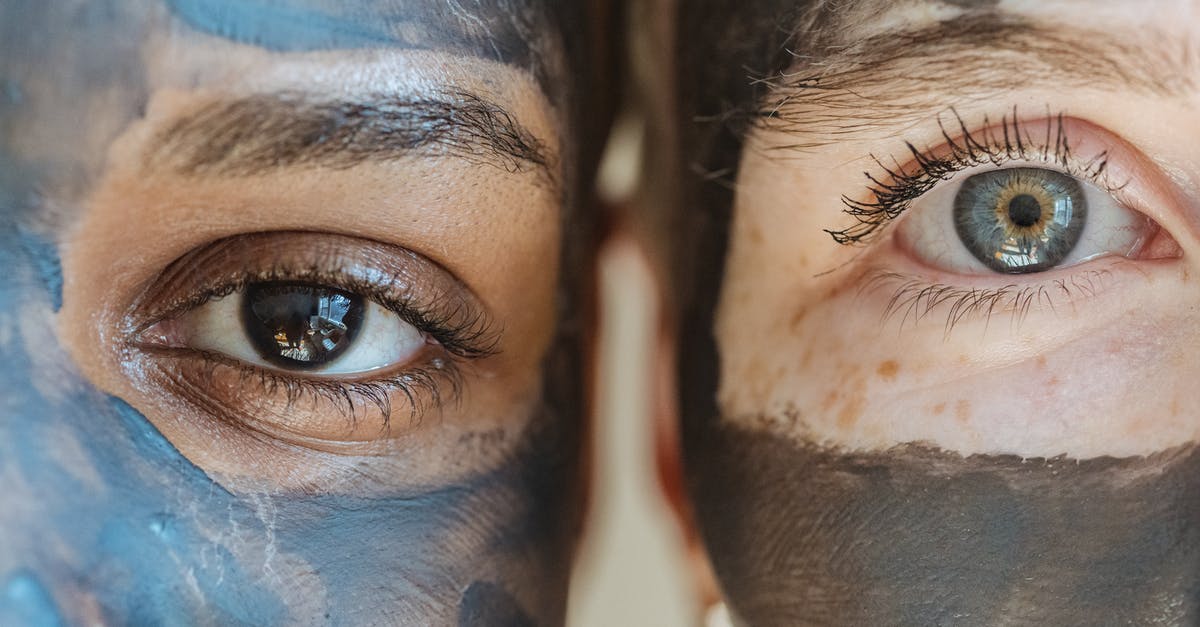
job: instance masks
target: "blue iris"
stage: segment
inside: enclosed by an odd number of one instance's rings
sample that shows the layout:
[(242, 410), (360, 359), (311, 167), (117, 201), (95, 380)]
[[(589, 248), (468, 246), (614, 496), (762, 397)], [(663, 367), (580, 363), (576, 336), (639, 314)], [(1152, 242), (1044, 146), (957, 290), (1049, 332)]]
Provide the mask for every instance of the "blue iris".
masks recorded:
[(1082, 185), (1072, 176), (1054, 170), (1025, 167), (996, 170), (977, 174), (964, 181), (954, 200), (954, 221), (958, 236), (968, 250), (991, 270), (1003, 273), (1027, 273), (1044, 271), (1061, 263), (1078, 243), (1087, 219), (1087, 203)]

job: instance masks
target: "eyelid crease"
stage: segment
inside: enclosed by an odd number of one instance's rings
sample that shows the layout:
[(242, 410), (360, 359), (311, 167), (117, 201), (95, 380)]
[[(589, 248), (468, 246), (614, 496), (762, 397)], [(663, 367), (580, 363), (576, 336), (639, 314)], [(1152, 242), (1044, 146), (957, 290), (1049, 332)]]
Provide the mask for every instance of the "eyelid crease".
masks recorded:
[(883, 174), (863, 173), (869, 182), (867, 189), (872, 200), (859, 200), (850, 195), (842, 195), (843, 212), (856, 220), (855, 224), (843, 229), (824, 229), (838, 244), (851, 245), (867, 243), (877, 237), (885, 227), (905, 212), (914, 201), (963, 170), (989, 164), (998, 167), (1012, 161), (1042, 162), (1057, 166), (1066, 173), (1089, 181), (1109, 193), (1116, 194), (1126, 185), (1113, 183), (1108, 177), (1108, 151), (1103, 151), (1091, 158), (1079, 160), (1072, 152), (1065, 125), (1066, 113), (1045, 116), (1045, 136), (1032, 134), (1014, 106), (1010, 113), (1003, 114), (998, 125), (993, 125), (985, 113), (980, 131), (972, 132), (955, 109), (949, 109), (957, 124), (957, 137), (947, 128), (940, 114), (936, 120), (944, 143), (936, 149), (921, 150), (910, 142), (905, 141), (910, 165), (905, 166), (893, 155), (890, 166), (876, 155), (871, 156)]

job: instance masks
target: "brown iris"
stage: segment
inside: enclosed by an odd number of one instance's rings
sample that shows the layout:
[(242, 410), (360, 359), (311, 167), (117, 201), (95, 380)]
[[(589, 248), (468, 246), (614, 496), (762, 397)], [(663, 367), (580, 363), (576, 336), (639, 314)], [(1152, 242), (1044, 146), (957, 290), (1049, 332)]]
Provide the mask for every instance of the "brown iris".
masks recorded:
[(352, 343), (362, 324), (364, 308), (363, 298), (354, 294), (322, 286), (300, 283), (270, 282), (249, 285), (246, 289), (242, 310), (243, 324), (247, 334), (263, 358), (278, 365), (295, 369), (313, 368), (327, 363), (338, 357)]

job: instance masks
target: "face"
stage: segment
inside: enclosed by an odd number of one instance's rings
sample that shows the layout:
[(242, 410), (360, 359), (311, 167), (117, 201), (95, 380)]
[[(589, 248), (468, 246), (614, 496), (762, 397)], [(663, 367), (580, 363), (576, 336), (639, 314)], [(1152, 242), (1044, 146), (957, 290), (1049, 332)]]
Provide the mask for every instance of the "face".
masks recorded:
[[(1198, 240), (1195, 213), (1200, 186), (1195, 155), (1195, 5), (1165, 2), (1149, 13), (1136, 2), (818, 2), (803, 6), (765, 0), (750, 4), (682, 2), (679, 23), (679, 119), (703, 121), (680, 130), (680, 153), (700, 156), (679, 169), (706, 172), (725, 188), (688, 179), (682, 203), (697, 228), (681, 264), (697, 278), (684, 300), (681, 368), (684, 435), (691, 491), (713, 561), (734, 614), (748, 625), (978, 622), (1184, 624), (1197, 620), (1200, 567), (1198, 456), (1200, 397), (1193, 382)], [(715, 41), (722, 61), (703, 65), (696, 41)], [(710, 34), (712, 13), (731, 16)]]
[(548, 625), (561, 623), (567, 572), (580, 509), (581, 309), (592, 243), (585, 197), (594, 150), (583, 121), (603, 119), (602, 99), (580, 97), (590, 75), (583, 3), (407, 1), (214, 2), (114, 0), (84, 5), (15, 3), (0, 10), (0, 258), (0, 305), (10, 323), (0, 337), (7, 361), (0, 427), (0, 483), (7, 495), (0, 516), (0, 623)]

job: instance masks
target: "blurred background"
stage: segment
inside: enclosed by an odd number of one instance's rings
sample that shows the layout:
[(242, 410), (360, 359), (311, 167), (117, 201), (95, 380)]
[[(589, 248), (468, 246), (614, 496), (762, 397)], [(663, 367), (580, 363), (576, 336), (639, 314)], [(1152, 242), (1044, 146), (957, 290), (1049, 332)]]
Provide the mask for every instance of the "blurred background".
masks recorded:
[[(568, 611), (568, 627), (694, 627), (701, 624), (701, 608), (681, 526), (664, 497), (655, 460), (654, 368), (659, 316), (654, 279), (648, 263), (629, 236), (619, 236), (605, 249), (598, 268), (601, 297), (597, 403), (595, 416), (592, 503), (572, 582)], [(629, 112), (617, 122), (600, 171), (598, 186), (601, 197), (611, 204), (627, 203), (635, 194), (641, 168), (644, 128), (641, 118)]]

